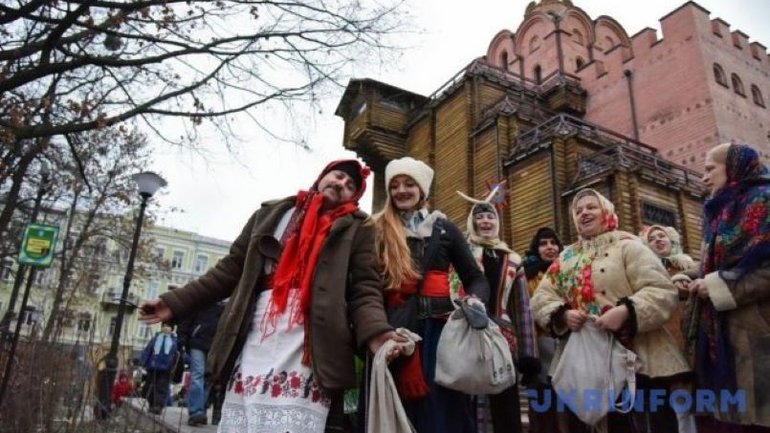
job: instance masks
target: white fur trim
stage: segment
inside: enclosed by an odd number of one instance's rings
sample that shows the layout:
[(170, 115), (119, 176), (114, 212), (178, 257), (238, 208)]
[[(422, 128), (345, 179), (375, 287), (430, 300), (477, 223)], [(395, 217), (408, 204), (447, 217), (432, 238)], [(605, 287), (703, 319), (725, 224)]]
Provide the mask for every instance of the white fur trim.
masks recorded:
[(681, 273), (677, 274), (675, 274), (672, 278), (672, 282), (676, 283), (677, 282), (682, 281), (688, 283), (692, 281), (691, 277), (685, 274)]
[(712, 272), (703, 277), (708, 290), (709, 296), (714, 306), (717, 311), (727, 311), (737, 308), (737, 304), (728, 287), (725, 281), (719, 276), (718, 272)]
[(392, 179), (399, 175), (407, 175), (415, 180), (427, 199), (429, 195), (434, 174), (434, 170), (425, 163), (410, 157), (404, 157), (392, 161), (388, 163), (385, 169), (385, 183), (386, 191), (389, 197), (389, 186)]

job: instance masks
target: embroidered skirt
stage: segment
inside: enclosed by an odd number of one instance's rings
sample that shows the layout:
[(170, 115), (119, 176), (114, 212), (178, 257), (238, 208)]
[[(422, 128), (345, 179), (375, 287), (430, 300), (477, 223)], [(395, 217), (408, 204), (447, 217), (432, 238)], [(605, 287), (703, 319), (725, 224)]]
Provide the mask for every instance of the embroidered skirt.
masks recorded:
[[(220, 422), (218, 428), (218, 433), (324, 433), (331, 400), (321, 390), (313, 376), (311, 368), (301, 364), (305, 331), (303, 325), (288, 326), (291, 307), (278, 319), (275, 331), (265, 338), (260, 330), (260, 324), (270, 301), (271, 290), (260, 295), (248, 337), (228, 384)], [(291, 293), (289, 299), (295, 298)]]

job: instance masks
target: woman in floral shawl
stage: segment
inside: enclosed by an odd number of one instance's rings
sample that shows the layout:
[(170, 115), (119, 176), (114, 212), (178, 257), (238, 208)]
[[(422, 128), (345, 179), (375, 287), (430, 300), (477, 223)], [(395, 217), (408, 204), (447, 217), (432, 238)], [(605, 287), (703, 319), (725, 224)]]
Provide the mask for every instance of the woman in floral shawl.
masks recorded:
[[(576, 194), (571, 209), (579, 240), (566, 248), (552, 264), (531, 299), (531, 307), (537, 323), (559, 337), (551, 369), (552, 373), (560, 362), (576, 362), (571, 359), (561, 359), (563, 350), (570, 333), (579, 331), (588, 320), (594, 320), (598, 327), (614, 334), (618, 340), (635, 352), (642, 364), (637, 373), (637, 389), (644, 390), (646, 395), (651, 389), (669, 389), (670, 384), (689, 370), (684, 358), (671, 337), (664, 328), (677, 302), (676, 290), (660, 260), (634, 235), (617, 229), (618, 223), (613, 204), (595, 190), (585, 188)], [(677, 431), (677, 418), (670, 406), (666, 405), (654, 411), (645, 406), (646, 412), (639, 416), (610, 412), (607, 418), (607, 433), (619, 433), (650, 431), (671, 433)], [(572, 416), (567, 430), (560, 426), (562, 433), (583, 433), (590, 428)]]
[(733, 404), (718, 398), (713, 417), (698, 425), (701, 432), (770, 432), (770, 174), (767, 167), (761, 164), (757, 152), (748, 145), (726, 143), (713, 148), (706, 156), (704, 182), (711, 192), (704, 206), (704, 240), (700, 274), (688, 286), (692, 296), (687, 344), (694, 363), (698, 387), (732, 395), (743, 395), (744, 405)]

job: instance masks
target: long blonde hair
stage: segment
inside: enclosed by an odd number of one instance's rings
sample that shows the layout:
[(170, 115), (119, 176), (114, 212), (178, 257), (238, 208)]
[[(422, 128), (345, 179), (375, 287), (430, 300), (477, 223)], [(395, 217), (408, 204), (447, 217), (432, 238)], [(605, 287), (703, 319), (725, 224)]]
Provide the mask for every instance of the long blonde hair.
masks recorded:
[(407, 243), (405, 228), (395, 207), (388, 195), (384, 208), (373, 216), (376, 230), (376, 244), (382, 270), (381, 274), (385, 281), (386, 290), (399, 289), (405, 281), (420, 279), (420, 275), (414, 268), (410, 250)]

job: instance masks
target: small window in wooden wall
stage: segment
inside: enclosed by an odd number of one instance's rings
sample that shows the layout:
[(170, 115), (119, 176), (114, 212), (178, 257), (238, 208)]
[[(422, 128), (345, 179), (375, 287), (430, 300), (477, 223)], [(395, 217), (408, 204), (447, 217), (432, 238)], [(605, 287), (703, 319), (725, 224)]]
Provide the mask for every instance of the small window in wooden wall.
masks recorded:
[(677, 216), (675, 211), (668, 208), (665, 208), (645, 201), (641, 201), (641, 209), (642, 223), (646, 225), (651, 225), (655, 224), (665, 226), (677, 227)]
[(577, 165), (579, 173), (584, 177), (588, 177), (607, 170), (609, 168), (607, 164), (593, 158), (587, 157), (582, 157), (578, 156)]
[(367, 106), (366, 101), (362, 101), (353, 107), (352, 112), (352, 118), (355, 118), (362, 114), (366, 110)]
[(406, 110), (404, 106), (400, 103), (396, 101), (391, 99), (384, 98), (379, 101), (380, 106), (381, 105), (395, 110), (402, 111), (402, 112)]

